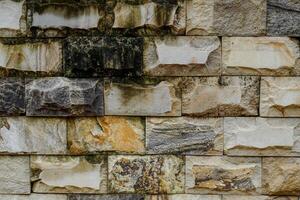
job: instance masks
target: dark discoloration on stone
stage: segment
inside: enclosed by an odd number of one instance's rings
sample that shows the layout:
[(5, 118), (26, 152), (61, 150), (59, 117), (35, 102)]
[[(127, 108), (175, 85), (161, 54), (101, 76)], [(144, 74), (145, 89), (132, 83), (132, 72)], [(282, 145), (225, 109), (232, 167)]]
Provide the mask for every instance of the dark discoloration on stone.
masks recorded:
[(75, 38), (71, 38), (66, 41), (64, 45), (64, 61), (65, 75), (71, 77), (87, 77), (116, 76), (136, 76), (141, 74), (143, 45), (143, 38), (127, 38), (105, 37), (77, 37)]
[(19, 115), (24, 113), (25, 111), (25, 102), (24, 97), (25, 95), (24, 80), (20, 78), (16, 78), (10, 77), (12, 78), (4, 78), (0, 79), (0, 114), (1, 116), (14, 115)]
[(101, 80), (93, 79), (70, 79), (59, 77), (54, 78), (44, 78), (32, 80), (28, 80), (26, 84), (26, 101), (27, 115), (32, 116), (82, 116), (80, 115), (90, 116), (103, 115), (103, 84)]
[(73, 195), (69, 195), (69, 200), (144, 200), (144, 196), (136, 194), (124, 194), (106, 195), (81, 195), (71, 194)]

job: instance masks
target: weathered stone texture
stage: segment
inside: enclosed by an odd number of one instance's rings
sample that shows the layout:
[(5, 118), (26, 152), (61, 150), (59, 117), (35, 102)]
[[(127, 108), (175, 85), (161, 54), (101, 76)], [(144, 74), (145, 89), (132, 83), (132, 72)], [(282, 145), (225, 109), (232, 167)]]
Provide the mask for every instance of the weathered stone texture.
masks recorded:
[(69, 199), (67, 200), (144, 200), (144, 196), (143, 195), (133, 194), (113, 194), (109, 195), (69, 195)]
[(223, 119), (217, 118), (196, 118), (184, 117), (176, 118), (170, 117), (166, 118), (147, 118), (146, 123), (146, 141), (147, 153), (155, 153), (153, 154), (161, 153), (178, 153), (183, 154), (206, 155), (223, 155)]
[(0, 200), (68, 200), (67, 195), (63, 195), (47, 194), (31, 194), (29, 195), (0, 195)]
[(91, 153), (103, 152), (108, 151), (112, 151), (130, 153), (142, 153), (145, 151), (144, 142), (144, 123), (142, 119), (137, 117), (126, 117), (104, 116), (106, 117), (92, 118), (86, 118), (86, 117), (70, 119), (68, 122), (68, 143), (70, 152), (74, 154)]
[(31, 179), (32, 185), (32, 191), (36, 193), (105, 193), (107, 190), (107, 167), (106, 158), (98, 155), (98, 156), (73, 157), (71, 156), (31, 156), (31, 167), (32, 175)]
[(222, 199), (220, 195), (203, 195), (185, 194), (176, 194), (174, 195), (152, 195), (146, 196), (145, 200), (220, 200)]
[(253, 195), (254, 196), (236, 195), (224, 195), (223, 198), (223, 200), (298, 200), (298, 197), (294, 196), (262, 196), (264, 195), (259, 196)]
[(140, 75), (142, 70), (143, 38), (123, 37), (72, 37), (67, 40), (64, 45), (64, 61), (65, 75), (71, 77), (89, 77), (114, 76), (135, 76)]
[(213, 75), (217, 75), (221, 73), (221, 45), (219, 37), (209, 37), (193, 36), (189, 37), (181, 36), (166, 36), (162, 38), (160, 37), (150, 38), (146, 39), (144, 47), (144, 70), (145, 74), (153, 76), (190, 76)]
[(202, 157), (188, 156), (186, 159), (186, 192), (189, 193), (214, 194), (255, 194), (260, 192), (261, 182), (261, 162), (260, 158), (253, 158), (231, 157)]
[(236, 1), (228, 0), (187, 0), (187, 29), (186, 31), (188, 35), (237, 35), (244, 36), (257, 35), (261, 35), (265, 33), (266, 29), (266, 0), (251, 0), (247, 1), (243, 0), (234, 0)]
[(260, 102), (260, 115), (268, 117), (300, 117), (300, 77), (263, 77), (261, 81)]
[(95, 79), (69, 79), (61, 77), (51, 77), (47, 78), (42, 78), (38, 79), (28, 80), (26, 84), (26, 114), (29, 116), (89, 116), (103, 115), (103, 84), (101, 80)]
[(108, 167), (109, 165), (109, 192), (114, 193), (149, 193), (153, 194), (160, 193), (182, 193), (184, 190), (184, 162), (181, 157), (171, 156), (123, 156), (119, 155), (117, 156), (109, 156)]
[(255, 116), (258, 114), (259, 94), (259, 77), (250, 76), (228, 77), (224, 76), (222, 77), (204, 77), (186, 78), (182, 85), (182, 112), (184, 115), (201, 116)]
[(298, 40), (285, 37), (223, 37), (222, 42), (222, 51), (223, 67), (226, 74), (235, 75), (275, 75), (279, 76), (284, 75), (300, 75), (300, 48)]
[(29, 161), (29, 157), (18, 156), (18, 157), (5, 156), (1, 156), (0, 159), (0, 193), (3, 194), (29, 194), (30, 192), (30, 174)]

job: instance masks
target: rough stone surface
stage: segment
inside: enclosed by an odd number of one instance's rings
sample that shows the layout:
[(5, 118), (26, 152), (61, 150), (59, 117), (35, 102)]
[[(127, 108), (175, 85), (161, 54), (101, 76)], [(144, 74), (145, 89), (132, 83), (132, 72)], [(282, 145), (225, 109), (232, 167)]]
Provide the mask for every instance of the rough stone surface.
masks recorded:
[(102, 196), (96, 195), (69, 195), (69, 199), (67, 200), (144, 200), (144, 196), (143, 195), (133, 194), (115, 194), (113, 195), (100, 195)]
[(217, 118), (196, 118), (184, 117), (176, 118), (166, 117), (164, 118), (147, 118), (146, 125), (146, 145), (148, 153), (178, 153), (183, 154), (206, 155), (223, 155), (223, 119)]
[(266, 32), (266, 0), (251, 0), (247, 1), (243, 0), (216, 0), (212, 1), (204, 0), (187, 0), (187, 34), (190, 35), (242, 35), (240, 36), (261, 35)]
[(63, 195), (47, 194), (32, 194), (28, 195), (0, 195), (0, 200), (68, 200), (67, 197), (67, 195)]
[(300, 77), (263, 77), (261, 81), (260, 102), (260, 115), (270, 117), (300, 117)]
[(262, 196), (264, 195), (258, 196), (254, 196), (256, 195), (251, 196), (243, 195), (244, 196), (240, 195), (224, 195), (223, 198), (223, 200), (298, 200), (298, 197), (288, 196)]
[(175, 81), (169, 80), (159, 80), (139, 81), (108, 81), (108, 79), (105, 83), (105, 89), (104, 94), (105, 98), (105, 115), (126, 115), (149, 116), (181, 116), (181, 101), (179, 95), (178, 87)]
[(153, 194), (160, 193), (182, 193), (184, 189), (184, 162), (181, 157), (171, 156), (125, 156), (119, 155), (117, 156), (109, 156), (108, 164), (109, 168), (109, 192), (116, 193), (149, 193)]
[(83, 115), (88, 116), (103, 115), (103, 84), (101, 80), (95, 79), (71, 79), (60, 77), (50, 77), (48, 78), (44, 78), (29, 80), (26, 83), (26, 114), (29, 116), (79, 116)]
[(143, 38), (123, 37), (74, 37), (66, 40), (64, 47), (64, 61), (65, 75), (71, 77), (84, 77), (119, 76), (136, 76), (141, 74), (142, 64), (142, 60)]
[(149, 38), (146, 41), (144, 47), (144, 70), (145, 74), (153, 76), (190, 76), (213, 75), (217, 75), (221, 73), (221, 44), (219, 38), (215, 37), (211, 37), (193, 36), (189, 37), (181, 36), (173, 37), (175, 36), (167, 36), (163, 38), (159, 37)]
[(183, 81), (182, 92), (182, 113), (186, 115), (199, 116), (255, 116), (258, 114), (259, 92), (259, 77), (250, 76), (228, 77), (225, 76), (221, 77), (215, 77), (187, 78)]
[(220, 195), (203, 195), (185, 194), (178, 194), (174, 195), (159, 195), (161, 196), (156, 195), (152, 195), (146, 196), (145, 200), (220, 200), (222, 199)]
[(86, 117), (70, 119), (68, 122), (68, 143), (70, 152), (75, 154), (88, 153), (95, 153), (100, 152), (111, 151), (131, 153), (142, 153), (145, 151), (144, 142), (144, 122), (141, 118), (135, 117), (127, 117), (105, 116), (106, 117), (94, 118), (96, 117), (86, 118)]
[(20, 78), (17, 78), (11, 77), (9, 78), (0, 78), (0, 115), (2, 116), (15, 115), (19, 115), (25, 112), (25, 101), (24, 97), (25, 95), (24, 80)]
[(268, 0), (268, 6), (267, 25), (267, 29), (268, 35), (292, 36), (300, 36), (300, 2), (297, 0)]
[(235, 75), (275, 75), (279, 76), (284, 75), (300, 75), (300, 48), (298, 40), (285, 37), (223, 37), (222, 41), (222, 51), (223, 67), (226, 74)]
[(25, 157), (21, 156), (17, 157), (1, 156), (0, 159), (0, 193), (3, 194), (29, 194), (30, 192), (30, 174), (29, 161), (29, 157)]
[(31, 168), (32, 174), (31, 178), (32, 186), (32, 191), (36, 193), (105, 193), (107, 189), (107, 167), (106, 158), (102, 156), (96, 155), (98, 156), (85, 156), (80, 157), (62, 156), (58, 157), (52, 156), (31, 156)]
[(263, 193), (267, 194), (276, 195), (300, 195), (300, 158), (275, 158), (269, 157), (271, 158), (263, 158), (263, 169), (262, 173), (263, 175), (262, 179), (263, 187)]

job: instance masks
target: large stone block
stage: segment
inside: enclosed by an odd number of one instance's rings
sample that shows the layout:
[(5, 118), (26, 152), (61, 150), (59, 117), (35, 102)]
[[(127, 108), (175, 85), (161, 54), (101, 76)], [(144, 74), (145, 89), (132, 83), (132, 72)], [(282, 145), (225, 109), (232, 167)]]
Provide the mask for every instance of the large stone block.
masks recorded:
[(109, 169), (108, 173), (109, 181), (109, 192), (114, 193), (149, 193), (153, 194), (160, 193), (182, 193), (184, 190), (184, 161), (182, 157), (172, 156), (123, 156), (119, 155), (117, 156), (109, 156), (108, 163)]
[(266, 31), (266, 0), (221, 0), (187, 0), (187, 29), (186, 31), (188, 35), (235, 35), (246, 36), (255, 35), (255, 36), (264, 34)]
[(31, 168), (32, 174), (31, 178), (32, 186), (32, 191), (35, 193), (105, 193), (107, 190), (107, 162), (105, 157), (97, 155), (98, 156), (86, 156), (82, 157), (64, 156), (31, 156)]
[(220, 200), (222, 199), (220, 195), (203, 195), (185, 194), (176, 194), (174, 195), (152, 195), (146, 196), (145, 200)]
[(209, 37), (193, 36), (189, 37), (181, 36), (167, 36), (162, 38), (160, 37), (148, 38), (145, 40), (144, 51), (144, 71), (147, 75), (156, 76), (190, 76), (213, 75), (217, 75), (221, 73), (221, 45), (220, 41), (218, 37)]
[(155, 154), (168, 153), (193, 154), (196, 155), (223, 155), (223, 119), (219, 118), (199, 118), (183, 117), (177, 118), (171, 117), (163, 118), (147, 118), (146, 123), (146, 142), (147, 152)]
[(48, 77), (44, 78), (29, 80), (26, 83), (26, 115), (31, 116), (94, 116), (103, 115), (103, 84), (101, 80), (95, 79), (70, 79), (62, 77)]
[(260, 102), (260, 115), (267, 117), (300, 117), (300, 77), (263, 77), (261, 81)]
[(223, 195), (223, 200), (298, 200), (298, 197), (292, 196), (268, 196), (258, 195), (260, 196), (254, 195), (250, 196), (246, 195)]
[(300, 75), (300, 48), (298, 40), (285, 37), (223, 37), (222, 42), (222, 51), (223, 67), (226, 74), (235, 75), (275, 75), (279, 76), (284, 75)]
[(31, 194), (29, 195), (0, 195), (0, 200), (68, 200), (67, 195), (63, 195), (47, 194)]
[(144, 196), (143, 195), (133, 194), (120, 194), (102, 195), (79, 195), (73, 194), (75, 195), (69, 195), (69, 199), (67, 200), (144, 200)]
[(249, 76), (244, 76), (234, 77), (224, 76), (222, 77), (200, 77), (187, 78), (183, 81), (182, 88), (182, 112), (184, 115), (201, 116), (255, 116), (258, 114), (259, 94), (259, 77)]
[(186, 159), (186, 192), (189, 193), (214, 194), (255, 194), (260, 192), (261, 184), (261, 162), (260, 158), (253, 158), (231, 157), (202, 157), (188, 156)]

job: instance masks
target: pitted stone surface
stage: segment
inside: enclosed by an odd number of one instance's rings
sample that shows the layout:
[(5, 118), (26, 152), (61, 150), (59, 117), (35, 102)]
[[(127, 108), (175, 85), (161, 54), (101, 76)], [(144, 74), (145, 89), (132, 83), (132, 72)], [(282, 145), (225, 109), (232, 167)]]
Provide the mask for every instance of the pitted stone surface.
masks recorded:
[(69, 199), (67, 200), (144, 200), (144, 196), (143, 195), (133, 194), (121, 194), (103, 195), (79, 195), (73, 194), (75, 195), (69, 195)]
[(0, 195), (0, 200), (68, 200), (67, 197), (67, 195), (63, 195), (47, 194), (32, 194), (28, 195)]
[(260, 195), (261, 196), (253, 195), (254, 196), (245, 195), (247, 196), (243, 195), (224, 195), (223, 198), (223, 200), (298, 200), (298, 197), (294, 196), (266, 196)]
[(145, 200), (220, 200), (222, 199), (220, 195), (203, 195), (185, 194), (177, 194), (173, 195), (162, 195), (156, 196), (158, 195), (152, 195), (146, 196)]

